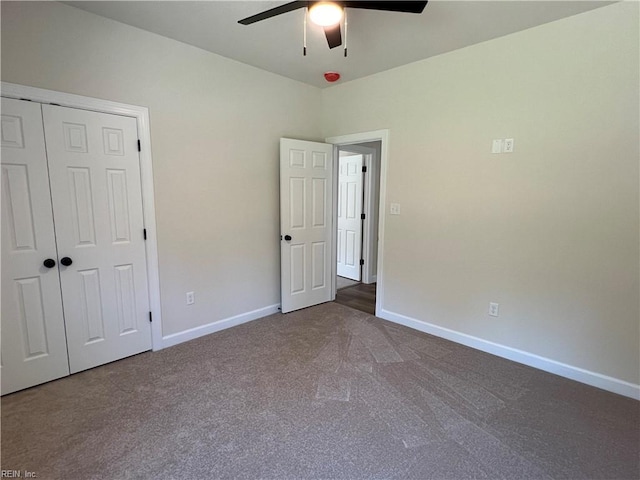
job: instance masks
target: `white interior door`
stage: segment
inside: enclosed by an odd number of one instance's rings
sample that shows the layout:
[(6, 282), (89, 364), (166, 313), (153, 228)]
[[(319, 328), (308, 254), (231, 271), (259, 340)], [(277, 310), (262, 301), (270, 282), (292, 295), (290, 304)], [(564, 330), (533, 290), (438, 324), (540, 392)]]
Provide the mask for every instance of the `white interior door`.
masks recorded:
[(1, 349), (1, 391), (3, 395), (67, 375), (69, 370), (57, 260), (41, 108), (41, 104), (3, 98), (1, 119), (2, 199), (2, 237), (1, 260), (2, 264)]
[[(149, 303), (143, 230), (143, 218), (136, 122), (133, 118), (49, 105), (42, 105), (58, 251), (60, 259), (60, 277), (64, 307), (70, 369), (73, 373), (151, 349), (151, 335), (149, 319)], [(73, 262), (65, 267), (65, 258)]]
[(339, 157), (338, 203), (337, 270), (337, 275), (359, 281), (361, 280), (361, 268), (360, 264), (362, 241), (362, 222), (363, 176), (362, 172), (363, 162), (363, 154), (353, 155)]
[(332, 300), (332, 212), (333, 185), (332, 172), (333, 145), (282, 138), (280, 144), (280, 201), (281, 237), (281, 311), (285, 313)]

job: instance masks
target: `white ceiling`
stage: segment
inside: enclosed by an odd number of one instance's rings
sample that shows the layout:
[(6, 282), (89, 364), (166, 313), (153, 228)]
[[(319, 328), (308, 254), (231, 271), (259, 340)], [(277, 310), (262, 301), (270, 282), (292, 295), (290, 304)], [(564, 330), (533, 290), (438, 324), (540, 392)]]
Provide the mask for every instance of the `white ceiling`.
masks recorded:
[(241, 19), (287, 2), (279, 1), (237, 1), (93, 1), (63, 2), (78, 8), (213, 52), (250, 65), (319, 87), (329, 86), (322, 76), (325, 71), (339, 71), (344, 82), (498, 37), (606, 5), (613, 2), (587, 1), (500, 1), (478, 0), (471, 1), (431, 0), (421, 15), (402, 13), (348, 9), (348, 57), (344, 58), (343, 48), (328, 49), (321, 27), (309, 25), (307, 57), (302, 56), (304, 9), (294, 11), (247, 26), (236, 23)]

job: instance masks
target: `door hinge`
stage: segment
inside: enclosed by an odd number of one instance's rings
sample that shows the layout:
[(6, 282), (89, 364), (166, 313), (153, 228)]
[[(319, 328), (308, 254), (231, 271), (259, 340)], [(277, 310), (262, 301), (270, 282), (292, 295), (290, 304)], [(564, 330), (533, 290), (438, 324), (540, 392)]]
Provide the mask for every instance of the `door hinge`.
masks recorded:
[(366, 216), (363, 212), (361, 215), (361, 220), (363, 220), (367, 217)]
[(152, 322), (152, 313), (150, 310), (149, 315), (149, 322)]
[(141, 142), (138, 138), (137, 143), (138, 152), (141, 152)]
[(364, 264), (364, 259), (360, 259), (360, 265), (363, 266)]
[(147, 240), (147, 235), (146, 228), (144, 228), (143, 231), (143, 236), (144, 240)]
[(367, 171), (367, 166), (365, 165), (366, 166), (362, 166), (362, 173), (366, 173)]

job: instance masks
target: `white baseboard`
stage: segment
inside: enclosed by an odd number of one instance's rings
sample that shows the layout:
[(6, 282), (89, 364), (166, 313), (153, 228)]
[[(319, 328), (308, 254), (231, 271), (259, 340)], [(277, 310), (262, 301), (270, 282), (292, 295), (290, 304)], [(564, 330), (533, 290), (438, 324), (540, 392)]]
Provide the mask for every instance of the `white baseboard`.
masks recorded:
[(166, 348), (213, 333), (245, 323), (279, 312), (280, 304), (275, 304), (214, 322), (162, 337), (162, 348)]
[(566, 364), (517, 349), (502, 345), (452, 330), (389, 311), (382, 309), (375, 314), (381, 318), (396, 323), (482, 351), (570, 379), (635, 399), (640, 401), (640, 385), (635, 384)]

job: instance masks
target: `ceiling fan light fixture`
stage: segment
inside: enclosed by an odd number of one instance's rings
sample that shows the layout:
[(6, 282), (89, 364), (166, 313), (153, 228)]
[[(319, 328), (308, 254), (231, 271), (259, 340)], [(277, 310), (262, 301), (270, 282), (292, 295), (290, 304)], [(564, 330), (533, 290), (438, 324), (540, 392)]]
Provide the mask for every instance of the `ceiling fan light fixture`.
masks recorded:
[(339, 5), (329, 2), (320, 2), (313, 5), (309, 10), (309, 16), (311, 21), (317, 25), (325, 27), (328, 26), (332, 26), (337, 24), (342, 20), (343, 10)]

